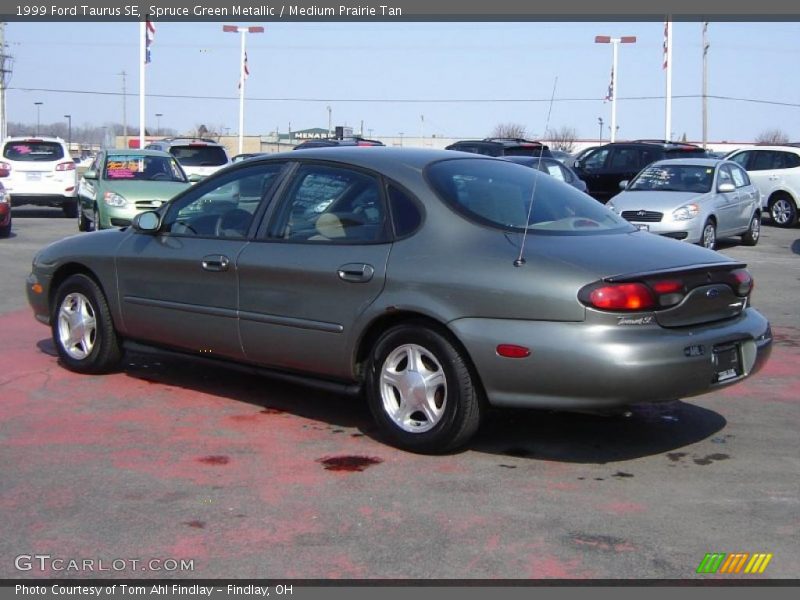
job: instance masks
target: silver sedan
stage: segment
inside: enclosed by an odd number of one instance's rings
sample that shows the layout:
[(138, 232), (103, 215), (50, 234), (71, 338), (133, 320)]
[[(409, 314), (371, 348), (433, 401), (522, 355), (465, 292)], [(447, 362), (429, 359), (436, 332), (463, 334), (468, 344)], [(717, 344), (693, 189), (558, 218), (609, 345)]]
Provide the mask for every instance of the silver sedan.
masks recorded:
[(607, 206), (640, 229), (676, 239), (698, 244), (710, 249), (715, 248), (718, 238), (740, 236), (745, 245), (755, 245), (759, 240), (761, 213), (759, 192), (741, 167), (730, 161), (706, 159), (673, 159), (655, 162), (644, 169), (630, 182), (624, 181), (619, 184), (623, 191), (612, 199)]

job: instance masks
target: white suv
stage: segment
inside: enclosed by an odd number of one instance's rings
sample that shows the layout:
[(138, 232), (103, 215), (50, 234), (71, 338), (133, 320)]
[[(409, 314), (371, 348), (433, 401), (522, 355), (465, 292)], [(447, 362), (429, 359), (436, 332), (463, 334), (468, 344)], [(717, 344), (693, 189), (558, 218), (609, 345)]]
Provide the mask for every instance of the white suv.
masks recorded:
[(9, 137), (2, 142), (2, 157), (0, 157), (0, 177), (13, 206), (28, 204), (51, 206), (60, 206), (67, 217), (77, 217), (77, 173), (75, 163), (64, 140), (56, 137), (35, 137)]
[(166, 139), (149, 143), (145, 148), (152, 150), (160, 150), (170, 153), (177, 159), (190, 181), (195, 182), (212, 174), (226, 165), (230, 164), (230, 160), (223, 145), (211, 139), (197, 138), (164, 138)]
[(737, 163), (747, 171), (753, 184), (757, 186), (761, 194), (763, 209), (768, 210), (774, 224), (781, 227), (791, 227), (797, 223), (800, 204), (800, 147), (786, 146), (751, 146), (731, 152), (726, 158)]

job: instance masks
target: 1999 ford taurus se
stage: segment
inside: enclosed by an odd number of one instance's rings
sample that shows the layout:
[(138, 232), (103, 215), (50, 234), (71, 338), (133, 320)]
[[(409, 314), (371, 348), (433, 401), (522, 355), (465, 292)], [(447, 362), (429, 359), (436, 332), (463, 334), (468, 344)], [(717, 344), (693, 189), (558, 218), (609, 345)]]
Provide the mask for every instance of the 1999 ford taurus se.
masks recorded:
[(102, 373), (117, 367), (126, 341), (234, 362), (273, 372), (365, 392), (375, 420), (394, 445), (419, 452), (444, 452), (463, 445), (477, 430), (487, 407), (532, 407), (587, 411), (614, 410), (630, 404), (669, 401), (736, 383), (756, 372), (767, 359), (773, 338), (767, 320), (748, 304), (753, 281), (744, 266), (712, 251), (641, 232), (587, 195), (538, 171), (503, 160), (450, 151), (379, 148), (331, 148), (252, 159), (230, 167), (179, 194), (157, 212), (142, 212), (129, 228), (83, 234), (53, 243), (36, 255), (26, 289), (37, 319), (49, 324), (63, 366), (80, 373)]

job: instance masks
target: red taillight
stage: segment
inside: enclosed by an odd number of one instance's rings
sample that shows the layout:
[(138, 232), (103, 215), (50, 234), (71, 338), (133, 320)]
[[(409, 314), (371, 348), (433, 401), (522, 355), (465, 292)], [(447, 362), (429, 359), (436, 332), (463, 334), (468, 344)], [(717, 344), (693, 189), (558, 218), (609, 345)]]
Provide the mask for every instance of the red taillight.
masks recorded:
[(11, 165), (8, 163), (4, 162), (0, 162), (0, 177), (6, 177), (10, 174), (11, 170)]
[(511, 344), (501, 344), (496, 347), (496, 351), (499, 356), (509, 358), (527, 358), (531, 353), (529, 349), (522, 346)]
[(71, 162), (66, 162), (57, 164), (55, 170), (58, 171), (68, 171), (75, 170), (76, 167), (74, 161), (69, 161)]
[(636, 311), (649, 309), (655, 307), (655, 299), (650, 289), (642, 283), (624, 283), (622, 284), (611, 284), (596, 288), (591, 291), (588, 298), (589, 303), (594, 307), (605, 310), (619, 310)]
[(754, 283), (751, 274), (745, 269), (738, 269), (730, 273), (733, 279), (735, 293), (740, 296), (745, 296), (752, 292)]
[(684, 283), (679, 280), (664, 280), (656, 282), (651, 285), (652, 289), (658, 294), (669, 294), (682, 292), (684, 288)]

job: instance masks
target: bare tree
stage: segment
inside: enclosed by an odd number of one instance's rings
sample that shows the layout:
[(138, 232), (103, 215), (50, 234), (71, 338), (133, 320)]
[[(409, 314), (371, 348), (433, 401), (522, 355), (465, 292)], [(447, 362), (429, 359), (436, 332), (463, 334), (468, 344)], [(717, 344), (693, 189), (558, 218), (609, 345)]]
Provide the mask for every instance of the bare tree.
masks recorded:
[(575, 143), (577, 139), (577, 131), (571, 127), (563, 126), (556, 130), (550, 130), (549, 134), (547, 138), (552, 148), (558, 150), (572, 153), (575, 148)]
[(779, 128), (762, 131), (755, 139), (756, 143), (765, 144), (785, 144), (789, 142), (789, 138), (787, 134)]
[(490, 135), (490, 137), (505, 138), (524, 138), (526, 135), (526, 127), (521, 124), (508, 122), (510, 123), (502, 123), (495, 126)]

